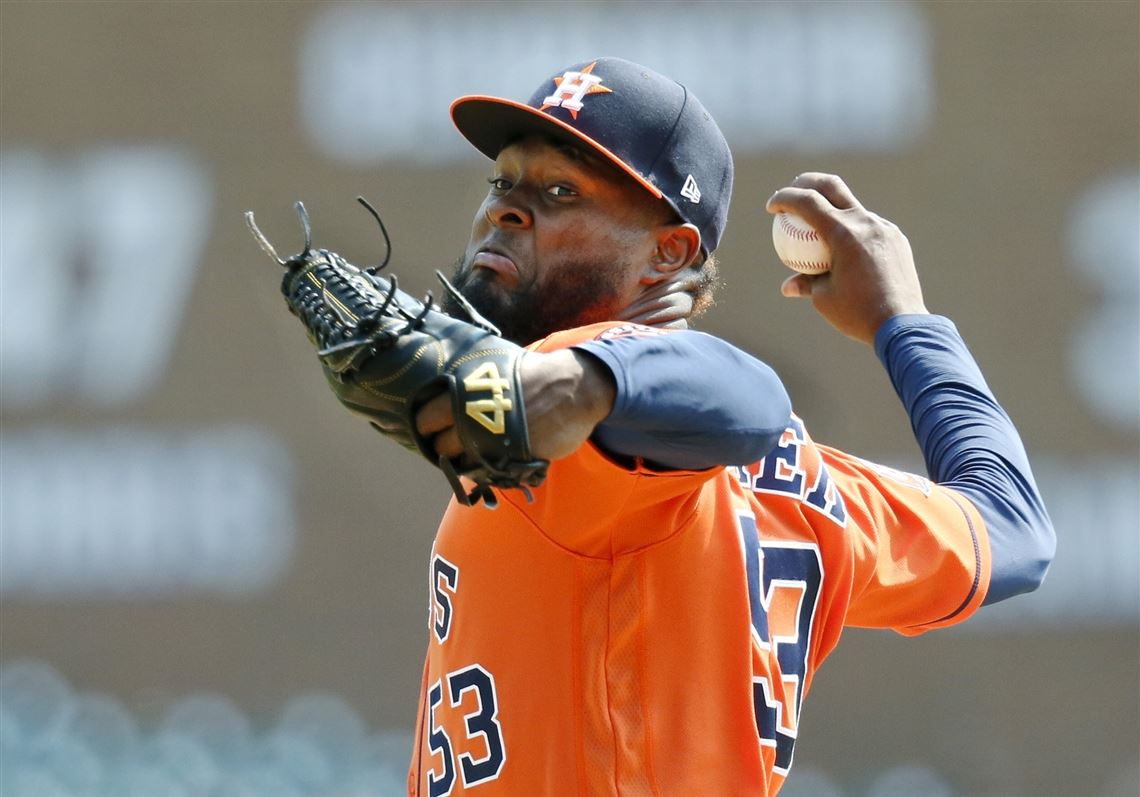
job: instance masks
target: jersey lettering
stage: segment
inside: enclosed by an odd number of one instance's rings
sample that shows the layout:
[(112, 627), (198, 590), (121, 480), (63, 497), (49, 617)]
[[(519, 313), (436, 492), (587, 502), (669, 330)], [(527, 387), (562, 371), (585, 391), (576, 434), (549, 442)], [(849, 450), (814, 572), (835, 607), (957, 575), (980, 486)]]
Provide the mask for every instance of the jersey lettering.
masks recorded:
[(464, 714), (468, 740), (482, 738), (487, 754), (478, 760), (469, 750), (458, 755), (465, 787), (471, 787), (497, 778), (505, 764), (506, 756), (501, 726), (498, 720), (497, 696), (493, 676), (480, 665), (476, 664), (448, 675), (448, 682), (452, 708), (458, 708), (462, 704), (464, 692), (473, 691), (475, 696), (474, 710)]
[(753, 491), (801, 497), (803, 493), (805, 474), (799, 463), (801, 448), (806, 441), (806, 435), (802, 421), (793, 416), (788, 427), (782, 435), (775, 449), (759, 463), (757, 473), (752, 479), (750, 486)]
[(805, 503), (829, 517), (842, 527), (846, 527), (847, 515), (843, 498), (831, 477), (826, 466), (821, 461), (815, 483), (808, 492), (804, 499)]
[(441, 681), (436, 681), (428, 695), (427, 717), (429, 730), (428, 739), (429, 749), (442, 758), (442, 772), (437, 774), (433, 768), (427, 773), (428, 791), (429, 797), (445, 797), (451, 793), (455, 780), (455, 770), (451, 742), (445, 730), (436, 724), (436, 707), (442, 703), (443, 698)]
[(456, 566), (437, 554), (433, 556), (431, 576), (433, 597), (431, 616), (433, 633), (440, 644), (446, 641), (450, 632), (453, 610), (452, 598), (458, 587), (459, 570)]
[(818, 546), (813, 543), (779, 542), (762, 542), (754, 518), (743, 514), (739, 519), (745, 561), (754, 645), (764, 656), (774, 654), (778, 669), (776, 681), (766, 676), (754, 676), (753, 681), (754, 706), (758, 735), (762, 746), (775, 748), (774, 772), (786, 776), (791, 767), (800, 709), (807, 672), (813, 622), (823, 578), (822, 561)]
[[(506, 761), (506, 752), (501, 725), (498, 719), (499, 710), (495, 679), (491, 673), (476, 663), (451, 672), (433, 684), (426, 697), (427, 744), (433, 756), (441, 759), (438, 768), (434, 763), (426, 775), (428, 797), (444, 797), (452, 793), (458, 772), (465, 787), (472, 787), (497, 779)], [(439, 554), (433, 554), (431, 568), (431, 607), (430, 616), (432, 632), (440, 645), (447, 641), (451, 628), (459, 579), (459, 568)], [(464, 709), (465, 736), (454, 743), (437, 711), (444, 703), (445, 694), (448, 702), (442, 710)]]
[[(500, 722), (496, 687), (493, 675), (478, 663), (449, 673), (444, 679), (435, 682), (428, 693), (426, 706), (429, 750), (441, 759), (439, 772), (434, 766), (426, 774), (428, 797), (446, 797), (454, 788), (457, 766), (465, 788), (470, 788), (498, 779), (506, 760), (506, 750)], [(452, 709), (472, 708), (463, 714), (466, 732), (464, 738), (456, 740), (460, 751), (456, 756), (456, 745), (438, 720), (436, 710), (444, 701), (444, 684), (448, 694), (448, 706)]]
[(610, 327), (593, 338), (599, 341), (612, 340), (627, 337), (639, 337), (658, 336), (670, 334), (673, 330), (647, 326), (640, 324), (633, 323)]
[(841, 527), (846, 526), (848, 516), (843, 498), (822, 459), (815, 465), (811, 459), (806, 463), (802, 460), (804, 451), (812, 451), (811, 447), (805, 448), (807, 438), (803, 423), (799, 418), (792, 416), (790, 423), (772, 452), (758, 463), (731, 468), (738, 482), (745, 490), (778, 495), (799, 499), (814, 510), (828, 517)]
[(931, 496), (934, 486), (930, 480), (916, 474), (906, 472), (887, 466), (865, 460), (859, 460), (865, 465), (880, 476), (890, 479), (900, 484), (917, 490), (926, 496)]

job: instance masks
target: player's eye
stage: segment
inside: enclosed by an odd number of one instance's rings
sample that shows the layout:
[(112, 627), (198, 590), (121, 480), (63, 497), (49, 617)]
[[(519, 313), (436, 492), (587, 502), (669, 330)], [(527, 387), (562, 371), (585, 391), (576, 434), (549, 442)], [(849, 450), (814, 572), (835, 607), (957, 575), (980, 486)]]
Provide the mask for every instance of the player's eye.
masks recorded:
[(509, 190), (512, 186), (510, 181), (500, 177), (492, 177), (487, 180), (491, 187), (491, 191), (495, 193), (503, 193)]
[(565, 185), (551, 185), (546, 191), (553, 196), (558, 197), (569, 197), (576, 196), (577, 192)]

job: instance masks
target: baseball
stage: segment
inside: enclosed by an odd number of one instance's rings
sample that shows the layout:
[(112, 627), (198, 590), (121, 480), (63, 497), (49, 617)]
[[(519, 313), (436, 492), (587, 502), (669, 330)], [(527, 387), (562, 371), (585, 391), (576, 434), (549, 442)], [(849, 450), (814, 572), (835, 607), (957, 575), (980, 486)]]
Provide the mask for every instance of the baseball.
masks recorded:
[(820, 274), (829, 270), (831, 266), (830, 251), (818, 234), (808, 223), (799, 217), (785, 212), (775, 214), (773, 225), (773, 242), (777, 255), (784, 264), (795, 271), (808, 274)]

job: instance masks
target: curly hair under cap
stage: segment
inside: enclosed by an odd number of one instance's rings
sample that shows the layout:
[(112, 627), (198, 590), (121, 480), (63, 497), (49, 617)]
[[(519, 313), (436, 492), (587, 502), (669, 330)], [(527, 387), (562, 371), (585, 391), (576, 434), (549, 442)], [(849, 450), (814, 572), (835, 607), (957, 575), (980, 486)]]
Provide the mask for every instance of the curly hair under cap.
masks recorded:
[(697, 318), (715, 305), (715, 292), (721, 283), (718, 258), (711, 253), (701, 262), (690, 267), (698, 270), (699, 280), (691, 292), (694, 298), (694, 306), (688, 318)]

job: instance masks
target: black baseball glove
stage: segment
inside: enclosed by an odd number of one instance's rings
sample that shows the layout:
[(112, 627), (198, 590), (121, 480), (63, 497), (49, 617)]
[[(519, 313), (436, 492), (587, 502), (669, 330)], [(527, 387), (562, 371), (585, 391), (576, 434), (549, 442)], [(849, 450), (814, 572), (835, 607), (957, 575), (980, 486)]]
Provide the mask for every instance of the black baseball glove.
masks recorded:
[[(332, 251), (311, 248), (311, 225), (303, 204), (295, 203), (306, 236), (303, 251), (287, 259), (281, 258), (257, 227), (251, 211), (245, 214), (250, 231), (267, 254), (286, 269), (281, 288), (290, 311), (302, 320), (332, 390), (343, 405), (367, 418), (378, 431), (421, 455), (444, 472), (459, 501), (470, 506), (482, 499), (489, 508), (497, 504), (492, 487), (526, 489), (542, 483), (549, 463), (531, 454), (518, 369), (524, 349), (500, 337), (497, 328), (481, 316), (437, 270), (437, 275), (468, 316), (468, 320), (456, 319), (435, 309), (430, 294), (421, 302), (398, 288), (396, 277), (379, 275), (389, 258), (377, 267), (359, 268)], [(416, 432), (414, 414), (424, 403), (443, 392), (450, 393), (457, 431), (465, 453), (455, 460), (437, 455), (430, 440)], [(390, 242), (377, 213), (362, 197), (358, 199), (380, 225), (390, 256)], [(458, 479), (462, 475), (476, 483), (469, 493)]]

